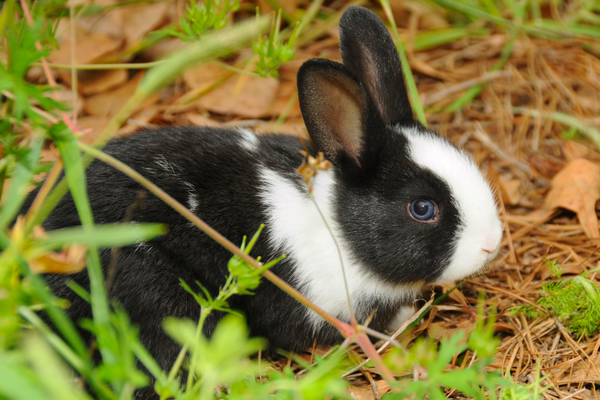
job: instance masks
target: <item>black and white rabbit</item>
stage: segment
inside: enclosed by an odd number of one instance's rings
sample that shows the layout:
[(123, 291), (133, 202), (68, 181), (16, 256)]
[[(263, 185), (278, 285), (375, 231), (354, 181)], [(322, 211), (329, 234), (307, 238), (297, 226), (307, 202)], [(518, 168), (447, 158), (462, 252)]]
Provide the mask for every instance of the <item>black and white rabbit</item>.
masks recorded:
[[(381, 331), (392, 328), (404, 306), (412, 304), (424, 286), (457, 280), (478, 271), (498, 253), (502, 231), (492, 190), (470, 157), (439, 135), (424, 128), (413, 117), (396, 48), (384, 24), (369, 10), (350, 6), (340, 21), (342, 64), (322, 59), (307, 60), (298, 73), (299, 99), (306, 126), (316, 147), (334, 166), (317, 174), (313, 193), (340, 244), (353, 306), (359, 323), (375, 312), (370, 327)], [(251, 255), (270, 259), (284, 253), (289, 256), (272, 270), (331, 315), (349, 321), (349, 314), (338, 253), (332, 238), (296, 171), (303, 160), (299, 138), (283, 135), (257, 135), (249, 131), (191, 127), (162, 128), (111, 141), (104, 150), (143, 174), (234, 243), (255, 232), (262, 222), (267, 225)], [(169, 225), (169, 233), (152, 241), (121, 249), (109, 295), (119, 300), (139, 329), (142, 342), (165, 370), (172, 365), (180, 348), (161, 329), (166, 316), (199, 319), (199, 305), (179, 284), (180, 277), (192, 286), (197, 279), (214, 294), (225, 281), (231, 254), (154, 196), (147, 195), (144, 207), (135, 211), (134, 222), (160, 222)], [(245, 313), (252, 335), (266, 337), (272, 347), (300, 351), (314, 344), (329, 345), (341, 339), (337, 331), (266, 280), (252, 296), (234, 296), (230, 306)], [(96, 224), (120, 222), (142, 188), (128, 177), (97, 160), (87, 169), (88, 189)], [(75, 319), (91, 316), (90, 306), (64, 285), (70, 279), (89, 287), (86, 271), (71, 276), (49, 275), (45, 278), (57, 296), (70, 300), (69, 315)], [(72, 199), (67, 195), (43, 225), (49, 230), (80, 224)], [(217, 313), (208, 318), (204, 332), (210, 335), (221, 315)], [(104, 267), (110, 263), (110, 249), (101, 252)]]

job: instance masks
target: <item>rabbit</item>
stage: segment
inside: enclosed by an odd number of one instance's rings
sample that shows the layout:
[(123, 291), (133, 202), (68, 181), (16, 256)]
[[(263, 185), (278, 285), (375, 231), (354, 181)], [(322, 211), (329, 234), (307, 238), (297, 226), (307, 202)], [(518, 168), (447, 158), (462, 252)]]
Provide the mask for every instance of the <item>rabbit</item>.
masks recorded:
[[(165, 127), (110, 141), (104, 151), (140, 172), (235, 244), (264, 224), (265, 228), (251, 254), (268, 260), (286, 253), (287, 257), (271, 270), (328, 313), (347, 322), (350, 316), (339, 257), (332, 234), (339, 243), (353, 308), (359, 324), (371, 317), (370, 327), (381, 332), (395, 327), (426, 286), (451, 282), (476, 273), (498, 255), (502, 234), (495, 196), (486, 179), (468, 155), (414, 119), (396, 47), (382, 21), (366, 8), (348, 7), (340, 21), (340, 44), (343, 64), (324, 59), (311, 59), (302, 65), (298, 74), (299, 103), (312, 144), (284, 134), (258, 135), (246, 129), (222, 129), (203, 127)], [(180, 285), (180, 277), (193, 288), (198, 280), (214, 295), (225, 282), (230, 253), (153, 195), (147, 194), (144, 206), (134, 210), (132, 222), (160, 222), (168, 225), (170, 232), (151, 241), (121, 248), (108, 297), (118, 300), (138, 327), (141, 340), (165, 371), (173, 365), (180, 348), (162, 329), (162, 320), (169, 316), (199, 320), (200, 306)], [(270, 348), (301, 351), (314, 345), (325, 346), (341, 341), (341, 335), (312, 311), (307, 309), (265, 279), (251, 296), (235, 296), (230, 299), (231, 308), (244, 312), (252, 335), (267, 338)], [(96, 224), (120, 222), (142, 187), (122, 173), (97, 160), (87, 170), (88, 191)], [(48, 274), (44, 277), (56, 296), (70, 300), (67, 312), (72, 319), (91, 318), (90, 306), (65, 285), (70, 279), (89, 289), (87, 271), (68, 276)], [(313, 155), (321, 151), (333, 166), (316, 174), (312, 193), (331, 228), (330, 233), (296, 171), (305, 157), (299, 152), (308, 146)], [(81, 224), (71, 197), (67, 194), (45, 222), (44, 229), (52, 230)], [(215, 311), (206, 321), (203, 333), (210, 335), (223, 314)], [(111, 259), (110, 248), (100, 251), (105, 273)], [(142, 390), (137, 398), (150, 396)]]

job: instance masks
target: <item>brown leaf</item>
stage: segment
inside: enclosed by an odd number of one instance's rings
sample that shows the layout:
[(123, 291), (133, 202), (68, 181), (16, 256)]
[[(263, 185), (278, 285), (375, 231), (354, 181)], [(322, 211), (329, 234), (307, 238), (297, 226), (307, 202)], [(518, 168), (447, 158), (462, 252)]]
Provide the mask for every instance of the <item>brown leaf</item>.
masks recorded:
[(157, 28), (162, 24), (166, 17), (167, 11), (171, 4), (162, 1), (162, 3), (144, 4), (126, 7), (120, 9), (123, 27), (123, 33), (127, 42), (127, 46), (130, 47), (137, 43), (151, 31)]
[(197, 103), (201, 107), (212, 112), (223, 114), (235, 114), (245, 118), (261, 118), (271, 115), (271, 110), (276, 94), (279, 83), (275, 78), (260, 78), (252, 76), (242, 75), (236, 75), (228, 80), (223, 84), (200, 98)]
[(600, 384), (600, 377), (599, 373), (600, 367), (600, 351), (594, 358), (590, 360), (586, 358), (585, 361), (580, 361), (575, 364), (574, 370), (572, 374), (569, 378), (569, 382), (578, 381), (592, 382), (596, 384)]
[[(78, 74), (78, 82), (79, 92), (86, 96), (92, 95), (110, 90), (123, 84), (128, 80), (128, 75), (126, 70), (122, 69), (114, 69), (116, 70), (93, 71), (80, 71)], [(70, 79), (66, 82), (70, 84)]]
[[(370, 384), (366, 384), (359, 386), (351, 386), (346, 390), (353, 395), (357, 400), (370, 400), (376, 398), (373, 392), (373, 388)], [(389, 391), (390, 389), (389, 385), (383, 380), (374, 381), (376, 382), (379, 398)]]
[(590, 161), (580, 158), (572, 161), (565, 166), (552, 180), (552, 187), (546, 198), (545, 204), (545, 208), (549, 210), (557, 208), (563, 208), (575, 212), (584, 231), (589, 238), (598, 238), (598, 220), (595, 209), (595, 204), (600, 198), (600, 166)]
[[(114, 38), (110, 36), (102, 34), (79, 34), (77, 38), (75, 46), (75, 64), (88, 64), (117, 50), (121, 47), (122, 40)], [(61, 45), (60, 49), (50, 54), (49, 58), (53, 63), (64, 64), (71, 64), (71, 41), (65, 40)]]
[(80, 245), (72, 245), (67, 249), (57, 252), (51, 252), (37, 258), (28, 260), (31, 268), (34, 273), (48, 273), (71, 274), (79, 272), (85, 268), (87, 248)]
[[(82, 16), (77, 20), (77, 27), (85, 30), (85, 32), (89, 34), (96, 33), (107, 35), (117, 39), (122, 39), (124, 29), (119, 8), (116, 8), (109, 11)], [(118, 4), (120, 0), (94, 0), (94, 6), (113, 6)]]
[(470, 332), (475, 329), (476, 325), (474, 321), (470, 319), (468, 319), (460, 322), (456, 327), (452, 328), (447, 326), (447, 323), (443, 322), (434, 322), (428, 325), (427, 330), (428, 335), (436, 340), (440, 340), (443, 338), (448, 339), (452, 336), (461, 331), (463, 331), (465, 334), (461, 343), (465, 343)]
[(62, 85), (58, 85), (55, 90), (51, 91), (45, 93), (45, 96), (55, 100), (57, 96), (59, 101), (65, 103), (70, 110), (66, 113), (71, 117), (74, 115), (78, 115), (80, 114), (84, 104), (84, 100), (76, 93), (76, 99), (74, 103), (73, 98), (73, 91), (69, 88)]
[(91, 145), (95, 139), (99, 136), (103, 129), (107, 126), (111, 119), (105, 117), (91, 116), (84, 116), (86, 117), (79, 118), (77, 122), (83, 133), (81, 136), (80, 141), (85, 144)]
[[(123, 86), (122, 86), (115, 90), (98, 94), (88, 98), (84, 106), (84, 110), (91, 115), (105, 117), (112, 117), (118, 112), (134, 93), (138, 85), (144, 74), (141, 72)], [(152, 104), (158, 100), (157, 94), (149, 97), (139, 106), (142, 108), (148, 105)]]
[(190, 68), (184, 71), (183, 75), (183, 79), (186, 84), (192, 89), (196, 89), (205, 85), (217, 79), (223, 75), (227, 70), (220, 66), (210, 63), (204, 63)]
[(513, 206), (518, 204), (521, 197), (520, 191), (522, 184), (521, 180), (515, 179), (508, 179), (500, 176), (499, 183), (499, 187), (505, 204), (513, 205)]

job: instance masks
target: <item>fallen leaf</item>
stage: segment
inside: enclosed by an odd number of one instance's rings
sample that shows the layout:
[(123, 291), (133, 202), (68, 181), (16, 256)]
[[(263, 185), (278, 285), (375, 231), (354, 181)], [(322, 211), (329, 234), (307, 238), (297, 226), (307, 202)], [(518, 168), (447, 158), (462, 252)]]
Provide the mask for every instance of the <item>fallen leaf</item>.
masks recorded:
[[(102, 93), (89, 97), (85, 103), (84, 110), (91, 115), (105, 117), (112, 117), (118, 112), (134, 93), (138, 85), (144, 74), (143, 72), (140, 72), (132, 79), (124, 85), (114, 90)], [(157, 93), (148, 97), (139, 107), (141, 109), (159, 100)]]
[(53, 90), (45, 93), (45, 96), (55, 100), (58, 96), (58, 100), (64, 104), (69, 108), (66, 112), (70, 117), (80, 114), (84, 104), (84, 100), (76, 92), (76, 99), (77, 100), (73, 101), (73, 91), (69, 88), (62, 85), (59, 85)]
[[(78, 80), (78, 89), (81, 94), (88, 96), (111, 90), (127, 82), (128, 78), (128, 74), (126, 70), (122, 69), (116, 69), (112, 70), (88, 71), (80, 71), (77, 76)], [(67, 82), (70, 85), (70, 76)]]
[(78, 119), (77, 122), (83, 133), (79, 141), (85, 144), (91, 145), (95, 139), (99, 136), (103, 129), (107, 126), (110, 121), (110, 119), (106, 117), (90, 116), (86, 116)]
[(146, 61), (152, 61), (164, 59), (166, 58), (175, 52), (183, 49), (187, 44), (179, 39), (172, 37), (171, 38), (167, 38), (157, 43), (142, 51), (139, 55), (140, 59)]
[(208, 84), (222, 76), (227, 70), (220, 66), (210, 63), (203, 63), (185, 70), (183, 74), (183, 79), (186, 84), (192, 89), (196, 89), (203, 86)]
[(436, 340), (447, 339), (461, 331), (465, 333), (465, 334), (461, 343), (466, 343), (469, 333), (475, 329), (476, 325), (474, 321), (470, 319), (466, 319), (457, 324), (456, 327), (451, 328), (447, 326), (447, 323), (443, 322), (434, 322), (428, 325), (427, 332), (429, 336)]
[[(122, 39), (123, 35), (123, 26), (119, 8), (114, 8), (111, 10), (100, 13), (96, 13), (89, 15), (84, 15), (79, 17), (77, 23), (77, 27), (84, 29), (86, 33), (91, 34), (95, 33), (107, 35), (117, 39)], [(104, 7), (113, 6), (119, 3), (119, 0), (94, 0), (94, 5)]]
[(124, 7), (119, 10), (121, 15), (123, 30), (123, 34), (129, 47), (139, 42), (151, 31), (159, 27), (166, 18), (167, 11), (171, 4), (162, 1), (162, 3), (144, 4)]
[[(295, 80), (293, 81), (288, 81), (280, 83), (277, 89), (274, 101), (271, 107), (270, 114), (278, 116), (282, 114), (287, 109), (286, 118), (296, 118), (301, 116), (301, 112), (297, 95), (297, 85)], [(291, 108), (289, 105), (291, 101), (292, 103)]]
[(196, 103), (202, 108), (220, 114), (235, 114), (247, 118), (262, 118), (271, 115), (271, 110), (276, 94), (279, 83), (275, 78), (260, 78), (252, 76), (242, 75), (236, 75), (228, 80), (223, 84), (200, 98)]
[[(355, 399), (360, 400), (370, 400), (376, 398), (373, 391), (373, 387), (368, 384), (357, 386), (351, 386), (346, 390), (353, 395)], [(390, 390), (389, 385), (383, 380), (378, 380), (380, 381), (375, 381), (379, 394), (378, 398), (379, 398)]]
[[(104, 34), (90, 34), (80, 33), (77, 37), (75, 45), (75, 64), (79, 65), (91, 63), (119, 49), (123, 41)], [(60, 49), (51, 53), (49, 59), (52, 63), (65, 64), (71, 64), (71, 44), (69, 40), (66, 40), (61, 43)], [(60, 70), (64, 72), (66, 70)]]
[(556, 174), (552, 180), (552, 186), (546, 198), (544, 207), (549, 210), (557, 208), (563, 208), (575, 212), (584, 231), (589, 238), (598, 238), (598, 220), (595, 208), (595, 204), (600, 198), (600, 166), (590, 161), (580, 158), (569, 162), (560, 172)]
[(150, 124), (150, 121), (154, 119), (159, 112), (159, 107), (153, 106), (145, 106), (137, 112), (130, 118), (128, 120), (126, 124), (116, 132), (115, 137), (119, 137), (128, 136), (142, 129), (155, 129), (157, 126)]
[(579, 361), (579, 362), (575, 364), (573, 372), (568, 378), (569, 382), (583, 382), (581, 381), (590, 382), (596, 384), (600, 384), (600, 351), (591, 360), (587, 358), (583, 361)]
[(33, 273), (47, 273), (70, 274), (76, 273), (81, 271), (85, 268), (87, 248), (80, 245), (71, 245), (66, 249), (59, 252), (51, 252), (37, 258), (28, 260), (28, 261)]
[(520, 191), (522, 184), (521, 180), (515, 179), (508, 179), (500, 176), (499, 183), (499, 187), (505, 204), (508, 204), (513, 206), (518, 204), (521, 198)]

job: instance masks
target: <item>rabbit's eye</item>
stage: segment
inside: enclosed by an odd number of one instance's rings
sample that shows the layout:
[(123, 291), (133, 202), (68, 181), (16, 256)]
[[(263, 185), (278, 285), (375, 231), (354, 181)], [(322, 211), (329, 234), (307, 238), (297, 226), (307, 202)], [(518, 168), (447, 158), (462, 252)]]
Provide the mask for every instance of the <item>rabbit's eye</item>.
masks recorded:
[(435, 222), (437, 215), (437, 206), (432, 201), (424, 199), (417, 199), (408, 204), (408, 209), (409, 215), (414, 219), (420, 222)]

